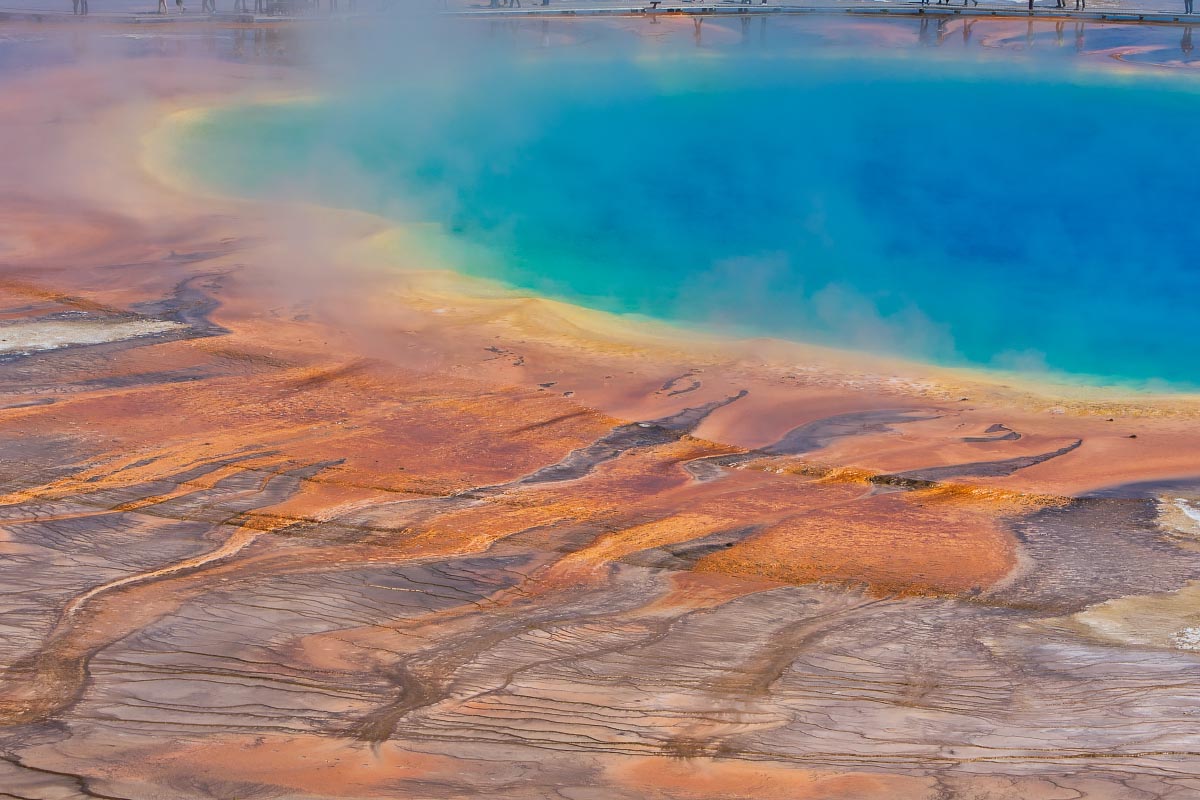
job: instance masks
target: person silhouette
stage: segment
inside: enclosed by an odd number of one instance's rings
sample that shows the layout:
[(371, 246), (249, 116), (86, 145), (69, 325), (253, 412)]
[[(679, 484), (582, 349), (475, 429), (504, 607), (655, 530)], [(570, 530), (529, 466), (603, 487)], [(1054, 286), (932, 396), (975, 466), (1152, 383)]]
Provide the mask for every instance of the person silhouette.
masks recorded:
[(1194, 0), (1184, 0), (1185, 8), (1185, 14), (1189, 14), (1189, 15), (1194, 13), (1193, 8)]

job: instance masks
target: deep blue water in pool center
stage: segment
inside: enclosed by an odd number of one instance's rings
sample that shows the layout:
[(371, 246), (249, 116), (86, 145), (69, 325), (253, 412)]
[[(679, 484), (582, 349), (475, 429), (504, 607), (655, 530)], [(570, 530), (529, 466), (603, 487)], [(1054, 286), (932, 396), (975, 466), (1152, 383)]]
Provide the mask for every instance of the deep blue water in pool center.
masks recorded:
[(870, 52), (832, 57), (817, 47), (804, 53), (589, 59), (548, 56), (440, 79), (351, 91), (314, 102), (237, 107), (214, 112), (187, 130), (179, 150), (194, 173), (221, 189), (258, 196), (287, 196), (378, 212), (404, 222), (434, 222), (455, 268), (538, 293), (610, 311), (647, 315), (743, 335), (767, 335), (912, 357), (944, 364), (1070, 374), (1084, 381), (1179, 388), (1200, 386), (1200, 186), (1194, 154), (1200, 143), (1200, 79), (1049, 68), (1037, 60), (900, 57)]

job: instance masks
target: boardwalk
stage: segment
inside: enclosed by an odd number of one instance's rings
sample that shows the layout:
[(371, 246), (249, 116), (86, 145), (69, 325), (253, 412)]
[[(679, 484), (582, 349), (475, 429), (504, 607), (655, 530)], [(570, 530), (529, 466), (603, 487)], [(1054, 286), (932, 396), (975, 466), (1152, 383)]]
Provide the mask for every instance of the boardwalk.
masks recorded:
[[(1089, 0), (1087, 11), (1057, 8), (1053, 0), (1034, 0), (1032, 13), (1026, 0), (971, 0), (922, 3), (918, 0), (805, 0), (801, 2), (733, 2), (689, 2), (685, 0), (665, 0), (659, 3), (624, 0), (524, 0), (520, 6), (491, 5), (491, 0), (421, 0), (417, 3), (405, 3), (394, 0), (360, 0), (356, 5), (343, 0), (312, 0), (316, 5), (307, 9), (308, 2), (269, 0), (260, 10), (272, 9), (285, 14), (289, 9), (301, 11), (305, 17), (328, 15), (403, 13), (418, 9), (468, 16), (539, 17), (672, 14), (711, 15), (839, 13), (893, 15), (946, 14), (973, 16), (1010, 16), (1067, 17), (1101, 21), (1136, 21), (1178, 23), (1200, 22), (1200, 15), (1185, 15), (1185, 0)], [(254, 13), (255, 6), (247, 0), (244, 12), (235, 5), (235, 0), (216, 0), (216, 14), (204, 14), (199, 0), (189, 3), (186, 13), (157, 14), (155, 0), (92, 0), (91, 18), (125, 22), (194, 22), (214, 17), (247, 21), (279, 20), (279, 14)], [(27, 18), (50, 20), (72, 16), (71, 0), (0, 0), (0, 20)], [(515, 3), (519, 0), (496, 0)]]

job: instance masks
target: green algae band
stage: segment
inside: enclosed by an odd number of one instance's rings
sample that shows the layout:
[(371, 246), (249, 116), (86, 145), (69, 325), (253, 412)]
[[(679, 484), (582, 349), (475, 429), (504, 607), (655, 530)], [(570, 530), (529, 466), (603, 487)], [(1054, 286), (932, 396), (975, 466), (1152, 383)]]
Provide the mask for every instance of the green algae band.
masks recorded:
[(745, 335), (768, 335), (897, 354), (948, 364), (1070, 374), (1073, 379), (1179, 389), (1200, 385), (1200, 267), (1200, 190), (1193, 158), (1200, 136), (1200, 81), (1151, 73), (1077, 72), (1062, 59), (991, 59), (828, 53), (815, 46), (802, 51), (640, 59), (618, 54), (597, 61), (551, 52), (498, 69), (474, 69), (437, 77), (436, 85), (363, 86), (321, 102), (232, 109), (209, 116), (186, 135), (187, 165), (224, 189), (258, 195), (295, 197), (374, 211), (405, 221), (431, 221), (464, 250), (455, 267), (548, 295), (615, 312), (633, 312)]

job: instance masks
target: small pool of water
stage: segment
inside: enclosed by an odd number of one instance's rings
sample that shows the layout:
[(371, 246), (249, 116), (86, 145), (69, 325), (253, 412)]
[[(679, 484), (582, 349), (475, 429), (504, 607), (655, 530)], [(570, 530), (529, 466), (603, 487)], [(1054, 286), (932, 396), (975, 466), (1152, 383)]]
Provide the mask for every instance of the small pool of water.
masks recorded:
[(287, 195), (374, 211), (405, 221), (432, 221), (462, 249), (458, 268), (539, 293), (615, 312), (631, 312), (748, 335), (768, 335), (908, 356), (947, 364), (1069, 374), (1084, 380), (1187, 389), (1200, 385), (1200, 189), (1194, 153), (1200, 144), (1200, 80), (1064, 66), (1061, 59), (986, 59), (824, 49), (818, 44), (789, 52), (676, 53), (668, 57), (538, 55), (444, 76), (360, 89), (314, 103), (233, 108), (214, 114), (187, 132), (180, 150), (195, 173), (223, 189), (262, 196)]

